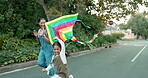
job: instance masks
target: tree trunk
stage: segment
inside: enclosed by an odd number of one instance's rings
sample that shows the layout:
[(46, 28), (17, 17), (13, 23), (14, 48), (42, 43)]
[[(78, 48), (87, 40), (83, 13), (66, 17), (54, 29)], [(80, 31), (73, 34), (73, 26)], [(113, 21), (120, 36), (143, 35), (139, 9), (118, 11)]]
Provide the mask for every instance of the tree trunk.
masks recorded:
[(59, 10), (61, 14), (60, 16), (62, 16), (62, 0), (57, 1), (59, 2)]
[(50, 18), (48, 14), (47, 13), (48, 9), (45, 3), (44, 4), (44, 0), (36, 0), (36, 2), (38, 2), (41, 6), (42, 4), (43, 10), (44, 8), (45, 14), (46, 16), (48, 21), (50, 21), (50, 19), (48, 18)]
[(145, 40), (145, 36), (146, 35), (142, 34), (142, 39)]

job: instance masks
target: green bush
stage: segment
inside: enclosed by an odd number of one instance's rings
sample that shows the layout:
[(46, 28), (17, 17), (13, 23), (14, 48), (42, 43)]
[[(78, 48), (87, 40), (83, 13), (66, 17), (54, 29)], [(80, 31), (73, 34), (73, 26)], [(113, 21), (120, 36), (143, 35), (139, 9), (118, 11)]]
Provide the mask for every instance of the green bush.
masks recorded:
[(111, 36), (112, 35), (105, 35), (104, 38), (106, 41), (106, 42), (110, 44), (111, 43), (116, 43), (117, 42), (116, 38)]
[(19, 63), (28, 61), (37, 59), (37, 58), (39, 51), (39, 45), (36, 41), (35, 39), (26, 39), (20, 40), (16, 38), (8, 38), (10, 39), (3, 40), (2, 47), (1, 45), (0, 58), (0, 66), (3, 66), (14, 63)]
[[(5, 34), (3, 35), (1, 35), (0, 38), (1, 49), (0, 54), (0, 66), (4, 66), (9, 64), (18, 63), (24, 62), (37, 59), (38, 54), (39, 52), (39, 48), (40, 46), (38, 42), (34, 39), (23, 39), (21, 40), (17, 38), (13, 37), (9, 36), (11, 35)], [(99, 35), (95, 40), (94, 42), (87, 44), (81, 44), (71, 41), (66, 41), (66, 46), (68, 43), (72, 43), (67, 46), (69, 47), (66, 47), (66, 51), (69, 52), (69, 53), (82, 51), (92, 49), (106, 45), (113, 43), (117, 42), (116, 41), (116, 39), (110, 35)], [(90, 40), (92, 37), (91, 33), (90, 35), (82, 33), (77, 33), (76, 35), (78, 36), (78, 34), (82, 36), (80, 37), (79, 35), (78, 39), (79, 38), (78, 40), (83, 41), (81, 40), (85, 41)], [(85, 35), (82, 35), (83, 34)], [(87, 36), (89, 37), (86, 37)]]
[(122, 33), (112, 33), (112, 36), (117, 39), (122, 39), (122, 37), (126, 36)]
[(11, 36), (8, 34), (3, 34), (1, 35), (0, 36), (0, 52), (2, 49), (4, 41), (10, 38)]
[(92, 49), (106, 45), (116, 43), (116, 38), (115, 38), (110, 35), (99, 35), (95, 40), (94, 42), (87, 44), (81, 44), (71, 41), (72, 43), (67, 46), (69, 47), (66, 47), (66, 51), (70, 53), (71, 52), (76, 52), (85, 50)]

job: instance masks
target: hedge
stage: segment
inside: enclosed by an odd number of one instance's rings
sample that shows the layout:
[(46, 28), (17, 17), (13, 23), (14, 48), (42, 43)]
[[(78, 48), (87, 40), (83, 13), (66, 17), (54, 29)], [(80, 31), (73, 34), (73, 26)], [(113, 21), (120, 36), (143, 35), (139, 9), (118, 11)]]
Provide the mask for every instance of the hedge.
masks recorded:
[[(3, 66), (11, 64), (24, 62), (32, 60), (36, 60), (39, 53), (39, 49), (40, 45), (35, 39), (21, 39), (21, 40), (17, 38), (11, 37), (13, 38), (7, 38), (8, 35), (2, 36), (0, 36), (0, 45), (1, 43), (0, 48), (1, 46), (0, 53), (0, 66)], [(106, 45), (113, 43), (117, 42), (116, 41), (116, 39), (109, 35), (100, 35), (93, 43), (89, 44), (84, 44), (86, 45), (81, 44), (71, 41), (67, 41), (66, 44), (70, 42), (71, 44), (68, 45), (68, 47), (66, 47), (66, 51), (69, 53), (82, 51), (85, 50), (92, 49)]]

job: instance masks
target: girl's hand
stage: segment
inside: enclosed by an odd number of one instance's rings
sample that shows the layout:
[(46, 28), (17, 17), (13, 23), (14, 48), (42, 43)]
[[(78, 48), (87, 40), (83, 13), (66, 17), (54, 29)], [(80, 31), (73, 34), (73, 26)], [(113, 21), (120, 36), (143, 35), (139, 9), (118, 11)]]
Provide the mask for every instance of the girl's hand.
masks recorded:
[(46, 72), (47, 70), (46, 69), (42, 69), (42, 72)]
[(38, 34), (35, 29), (34, 32), (33, 32), (35, 36), (38, 36)]
[(59, 38), (57, 36), (53, 39), (58, 40)]

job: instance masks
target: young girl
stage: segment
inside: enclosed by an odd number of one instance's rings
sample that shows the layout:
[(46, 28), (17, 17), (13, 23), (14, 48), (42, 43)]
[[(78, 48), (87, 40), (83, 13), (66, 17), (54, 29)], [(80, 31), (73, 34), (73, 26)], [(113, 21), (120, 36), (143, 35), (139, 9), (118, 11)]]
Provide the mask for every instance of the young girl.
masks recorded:
[(64, 42), (57, 37), (53, 38), (59, 41), (57, 43), (56, 41), (53, 45), (54, 51), (55, 56), (54, 54), (52, 61), (46, 69), (42, 69), (42, 72), (44, 72), (48, 71), (48, 73), (50, 69), (53, 68), (54, 65), (55, 69), (56, 75), (55, 75), (51, 78), (75, 78), (71, 75), (69, 76), (68, 68), (67, 64), (67, 60), (65, 54), (65, 47)]

